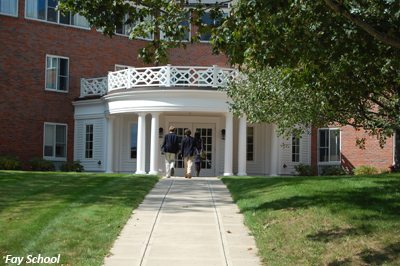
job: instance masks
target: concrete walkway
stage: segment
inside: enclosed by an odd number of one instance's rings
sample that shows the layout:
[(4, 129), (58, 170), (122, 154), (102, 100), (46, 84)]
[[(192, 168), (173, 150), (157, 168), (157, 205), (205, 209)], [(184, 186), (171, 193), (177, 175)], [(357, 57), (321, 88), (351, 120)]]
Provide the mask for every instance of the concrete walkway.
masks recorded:
[(223, 183), (218, 178), (194, 178), (190, 180), (177, 177), (173, 178), (160, 180), (153, 190), (148, 194), (142, 204), (135, 210), (119, 236), (105, 261), (105, 266), (126, 265), (171, 265), (175, 266), (186, 265), (194, 266), (201, 265), (241, 265), (245, 266), (261, 265), (253, 237), (249, 235), (248, 230), (243, 224), (243, 217), (232, 200), (229, 192)]

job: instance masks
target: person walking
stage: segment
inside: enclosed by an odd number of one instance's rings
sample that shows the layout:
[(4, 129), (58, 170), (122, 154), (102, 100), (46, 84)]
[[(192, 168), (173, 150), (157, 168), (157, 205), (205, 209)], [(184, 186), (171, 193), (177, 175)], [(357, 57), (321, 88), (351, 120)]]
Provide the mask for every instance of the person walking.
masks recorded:
[(191, 135), (191, 130), (186, 128), (184, 133), (185, 135), (182, 141), (181, 149), (181, 153), (184, 160), (185, 178), (191, 179), (192, 178), (191, 169), (192, 171), (193, 160), (195, 153), (196, 148), (195, 145), (194, 139)]
[(202, 140), (200, 136), (200, 132), (196, 132), (194, 136), (194, 140), (196, 151), (194, 161), (195, 165), (196, 177), (199, 177), (201, 168), (202, 158), (203, 148), (203, 144)]
[(165, 157), (166, 173), (166, 178), (171, 178), (169, 177), (174, 176), (175, 160), (176, 153), (179, 151), (179, 138), (176, 134), (176, 129), (174, 126), (170, 126), (169, 129), (169, 133), (165, 135), (163, 144), (161, 148), (161, 149), (164, 153)]

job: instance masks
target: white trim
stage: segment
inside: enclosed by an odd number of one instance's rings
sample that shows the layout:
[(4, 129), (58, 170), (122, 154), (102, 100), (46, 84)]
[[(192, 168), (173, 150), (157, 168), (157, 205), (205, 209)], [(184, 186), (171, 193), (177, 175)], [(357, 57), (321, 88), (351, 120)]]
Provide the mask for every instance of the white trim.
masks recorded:
[[(68, 153), (68, 124), (61, 123), (45, 122), (44, 121), (43, 130), (43, 159), (49, 160), (52, 161), (67, 161)], [(44, 152), (45, 146), (45, 129), (46, 125), (51, 125), (55, 126), (60, 125), (65, 126), (66, 131), (65, 134), (65, 157), (55, 157), (55, 150), (54, 151), (54, 156), (50, 157), (51, 156), (46, 156), (44, 155), (45, 151)], [(55, 145), (54, 148), (55, 149)]]
[[(46, 54), (45, 59), (45, 91), (50, 91), (62, 93), (69, 93), (70, 77), (70, 61), (69, 57), (61, 56), (56, 55)], [(57, 89), (58, 85), (59, 67), (58, 65), (57, 68), (56, 85), (56, 89), (53, 89), (47, 88), (47, 61), (48, 57), (50, 57), (60, 59), (67, 59), (68, 61), (67, 67), (68, 72), (67, 85), (67, 89), (68, 90), (64, 91)]]
[(0, 15), (11, 17), (18, 18), (19, 10), (19, 2), (20, 1), (16, 0), (16, 13), (15, 15), (7, 13), (0, 12)]

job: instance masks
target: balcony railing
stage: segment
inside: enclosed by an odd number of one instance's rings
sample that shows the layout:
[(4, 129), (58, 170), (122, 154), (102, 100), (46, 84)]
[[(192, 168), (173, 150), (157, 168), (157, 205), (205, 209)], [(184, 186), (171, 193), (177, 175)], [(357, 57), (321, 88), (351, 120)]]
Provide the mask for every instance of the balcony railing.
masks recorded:
[(108, 85), (108, 81), (107, 77), (101, 77), (99, 78), (94, 78), (86, 79), (82, 78), (81, 81), (81, 93), (80, 97), (95, 96), (101, 95), (101, 96), (106, 94), (107, 92)]
[(217, 88), (227, 86), (228, 82), (238, 76), (238, 71), (234, 69), (217, 67), (218, 66), (206, 67), (176, 66), (166, 65), (168, 66), (139, 68), (129, 68), (113, 72), (109, 72), (108, 78), (82, 79), (81, 84), (81, 97), (96, 95), (104, 95), (111, 91), (137, 88), (144, 87), (206, 87)]

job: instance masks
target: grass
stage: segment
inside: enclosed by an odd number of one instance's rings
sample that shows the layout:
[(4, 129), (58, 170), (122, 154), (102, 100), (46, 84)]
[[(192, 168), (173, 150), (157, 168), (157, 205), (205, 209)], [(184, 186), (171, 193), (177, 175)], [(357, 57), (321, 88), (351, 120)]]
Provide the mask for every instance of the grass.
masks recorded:
[(372, 176), (309, 177), (270, 178), (266, 177), (224, 177), (223, 181), (228, 187), (245, 218), (245, 222), (250, 229), (256, 240), (260, 255), (265, 265), (400, 265), (400, 174), (387, 174)]
[(9, 254), (16, 256), (38, 255), (47, 256), (54, 256), (61, 254), (61, 263), (65, 265), (101, 265), (113, 242), (131, 214), (132, 210), (138, 206), (145, 196), (158, 180), (157, 176), (136, 176), (120, 174), (106, 174), (43, 172), (0, 171), (0, 265), (4, 264), (3, 256)]

